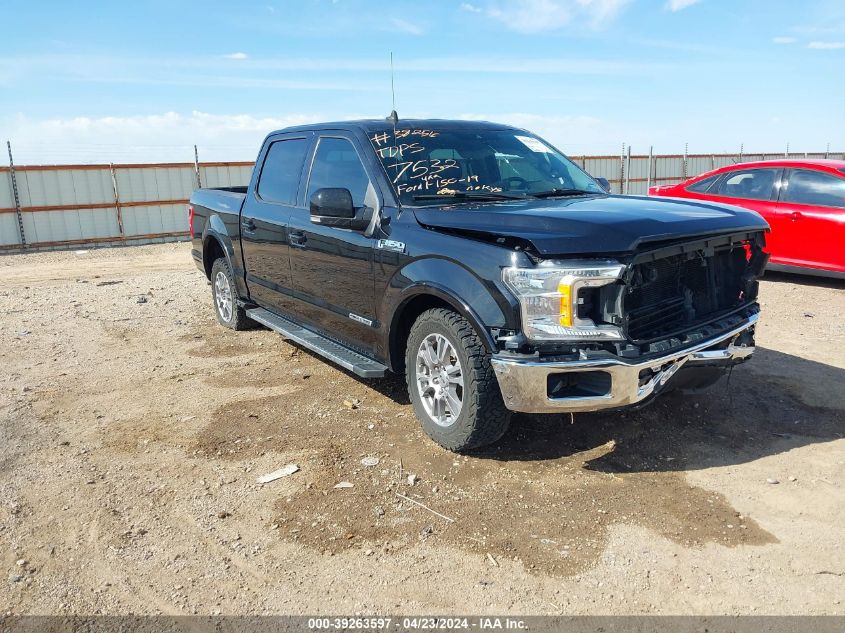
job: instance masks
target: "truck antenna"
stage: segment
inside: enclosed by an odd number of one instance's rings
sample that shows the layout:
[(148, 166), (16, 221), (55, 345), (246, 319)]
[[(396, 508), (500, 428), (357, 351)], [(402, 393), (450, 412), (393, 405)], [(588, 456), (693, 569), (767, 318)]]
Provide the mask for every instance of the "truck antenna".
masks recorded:
[(390, 66), (391, 84), (392, 106), (392, 110), (390, 114), (387, 118), (387, 120), (392, 122), (395, 127), (398, 122), (398, 115), (396, 110), (395, 97), (394, 76), (393, 53), (391, 50), (390, 55)]

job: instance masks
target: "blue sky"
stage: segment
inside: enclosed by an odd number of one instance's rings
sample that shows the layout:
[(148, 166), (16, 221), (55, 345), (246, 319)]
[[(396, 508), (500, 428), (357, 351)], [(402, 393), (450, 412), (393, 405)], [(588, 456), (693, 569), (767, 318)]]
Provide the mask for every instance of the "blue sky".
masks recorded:
[(30, 2), (3, 0), (4, 32), (0, 46), (0, 140), (11, 139), (18, 163), (189, 160), (196, 142), (202, 159), (252, 160), (264, 133), (292, 123), (387, 115), (391, 108), (388, 51), (394, 51), (397, 107), (400, 117), (481, 118), (516, 124), (540, 133), (569, 154), (618, 153), (625, 142), (635, 151), (681, 152), (686, 141), (691, 152), (734, 152), (743, 142), (747, 151), (796, 151), (845, 150), (845, 2), (838, 0), (473, 0), (469, 2), (329, 0), (238, 2)]

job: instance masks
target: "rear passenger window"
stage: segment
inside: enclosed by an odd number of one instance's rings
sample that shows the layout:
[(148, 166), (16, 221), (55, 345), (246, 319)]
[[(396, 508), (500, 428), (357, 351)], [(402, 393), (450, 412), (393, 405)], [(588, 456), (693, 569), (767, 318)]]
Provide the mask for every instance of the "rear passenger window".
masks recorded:
[(266, 201), (290, 205), (295, 205), (301, 172), (307, 146), (306, 139), (292, 139), (273, 142), (267, 153), (259, 179), (257, 188), (258, 196)]
[(845, 207), (845, 179), (821, 172), (808, 170), (795, 170), (790, 173), (788, 184), (782, 196), (781, 201), (808, 205), (838, 207)]
[(345, 188), (350, 190), (355, 208), (365, 206), (365, 199), (370, 182), (362, 163), (352, 143), (346, 139), (336, 138), (321, 138), (313, 161), (307, 195), (309, 201), (314, 192), (322, 188)]
[(730, 172), (710, 193), (718, 195), (730, 197), (763, 200), (771, 199), (773, 187), (778, 171), (777, 169), (753, 169)]
[(704, 193), (719, 179), (720, 175), (718, 174), (701, 180), (687, 187), (686, 186), (686, 190), (691, 192)]

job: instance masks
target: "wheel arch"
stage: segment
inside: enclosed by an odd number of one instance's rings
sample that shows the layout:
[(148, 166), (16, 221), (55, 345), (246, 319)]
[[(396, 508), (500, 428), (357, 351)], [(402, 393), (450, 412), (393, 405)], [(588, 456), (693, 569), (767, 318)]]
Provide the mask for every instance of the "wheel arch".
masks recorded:
[(239, 269), (240, 267), (233, 266), (233, 257), (234, 251), (231, 238), (229, 236), (224, 222), (217, 214), (211, 214), (207, 222), (203, 235), (203, 247), (202, 251), (203, 259), (203, 267), (207, 278), (210, 279), (212, 266), (215, 260), (220, 257), (225, 257), (229, 264), (230, 268), (233, 272)]
[(389, 347), (389, 363), (392, 371), (399, 372), (404, 368), (406, 345), (411, 328), (421, 314), (428, 310), (436, 308), (446, 308), (459, 314), (471, 324), (489, 353), (493, 353), (497, 348), (492, 336), (475, 310), (446, 287), (436, 283), (421, 283), (405, 289), (398, 305), (392, 316), (388, 335)]
[(228, 258), (224, 249), (218, 237), (212, 234), (206, 236), (203, 241), (203, 267), (207, 278), (210, 280), (213, 265), (216, 260), (222, 257)]

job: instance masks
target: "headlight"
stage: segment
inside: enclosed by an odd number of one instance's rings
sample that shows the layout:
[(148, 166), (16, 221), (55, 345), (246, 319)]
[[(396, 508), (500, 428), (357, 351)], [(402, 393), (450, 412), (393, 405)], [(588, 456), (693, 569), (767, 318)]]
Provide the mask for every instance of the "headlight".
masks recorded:
[(531, 340), (620, 340), (624, 338), (619, 328), (611, 325), (597, 325), (590, 319), (578, 317), (579, 291), (583, 288), (599, 287), (616, 282), (622, 274), (625, 266), (613, 261), (587, 261), (545, 262), (534, 268), (518, 268), (512, 267), (503, 269), (503, 280), (508, 287), (515, 292), (520, 302), (523, 328), (526, 337)]

